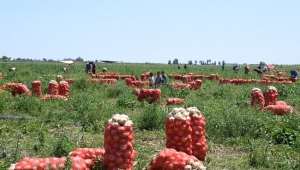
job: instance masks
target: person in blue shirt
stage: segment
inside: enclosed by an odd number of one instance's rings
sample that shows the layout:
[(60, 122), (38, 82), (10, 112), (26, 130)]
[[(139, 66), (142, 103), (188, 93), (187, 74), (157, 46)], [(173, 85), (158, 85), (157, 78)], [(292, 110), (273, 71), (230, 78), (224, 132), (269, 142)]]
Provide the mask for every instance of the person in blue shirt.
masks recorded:
[(166, 76), (164, 71), (161, 72), (162, 76), (161, 74), (162, 79), (162, 83), (165, 84), (167, 83), (167, 76)]
[(162, 78), (159, 71), (158, 73), (157, 71), (157, 76), (155, 80), (155, 88), (158, 88), (162, 83)]
[(295, 70), (291, 70), (290, 74), (291, 72), (291, 78), (296, 78), (297, 79), (299, 75), (299, 73)]

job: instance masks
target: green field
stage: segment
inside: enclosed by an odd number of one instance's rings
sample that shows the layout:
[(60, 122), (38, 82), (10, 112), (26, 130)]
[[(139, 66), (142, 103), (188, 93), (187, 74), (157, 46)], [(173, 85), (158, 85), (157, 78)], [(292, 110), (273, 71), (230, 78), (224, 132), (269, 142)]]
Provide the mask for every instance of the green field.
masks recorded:
[[(124, 80), (119, 80), (113, 85), (91, 83), (90, 78), (84, 71), (85, 64), (69, 65), (56, 62), (52, 63), (26, 62), (22, 63), (8, 62), (0, 62), (0, 68), (3, 78), (0, 82), (0, 86), (13, 82), (24, 83), (30, 90), (32, 81), (41, 80), (43, 94), (47, 93), (48, 84), (50, 80), (55, 80), (55, 75), (59, 74), (66, 78), (74, 78), (74, 83), (70, 85), (69, 97), (68, 101), (60, 100), (41, 100), (37, 97), (22, 95), (13, 96), (8, 92), (0, 92), (0, 169), (6, 169), (13, 163), (17, 162), (25, 157), (58, 157), (67, 156), (69, 152), (81, 147), (103, 148), (104, 128), (108, 120), (116, 113), (127, 114), (134, 123), (134, 148), (138, 153), (134, 170), (141, 170), (148, 167), (159, 151), (165, 148), (165, 141), (166, 137), (164, 123), (168, 113), (175, 107), (197, 107), (206, 118), (206, 138), (208, 143), (209, 151), (207, 156), (203, 163), (209, 170), (230, 169), (300, 169), (300, 81), (290, 85), (274, 84), (278, 91), (278, 100), (282, 100), (296, 109), (293, 113), (282, 116), (278, 116), (266, 111), (258, 111), (250, 106), (250, 92), (255, 87), (260, 88), (263, 92), (267, 90), (267, 85), (259, 84), (245, 84), (241, 85), (227, 84), (220, 85), (217, 80), (204, 80), (200, 89), (195, 91), (186, 89), (179, 90), (172, 88), (171, 83), (180, 81), (169, 78), (169, 85), (161, 86), (162, 96), (161, 101), (156, 103), (139, 102), (133, 93), (134, 89), (127, 86)], [(263, 77), (253, 74), (245, 76), (242, 68), (238, 73), (232, 73), (232, 66), (226, 66), (223, 72), (220, 66), (210, 66), (188, 65), (188, 69), (177, 69), (177, 65), (151, 64), (103, 64), (97, 63), (97, 73), (105, 66), (109, 72), (117, 72), (123, 75), (135, 75), (138, 79), (143, 72), (155, 72), (164, 70), (168, 74), (186, 74), (191, 73), (207, 75), (216, 73), (225, 78), (238, 78), (261, 79)], [(185, 104), (169, 106), (165, 104), (168, 97), (176, 97), (185, 99)], [(274, 66), (278, 70), (300, 69), (300, 66), (281, 66)], [(10, 67), (18, 67), (18, 72), (6, 72)], [(65, 66), (69, 68), (69, 73), (64, 73), (59, 69)], [(250, 66), (251, 71), (257, 66)]]

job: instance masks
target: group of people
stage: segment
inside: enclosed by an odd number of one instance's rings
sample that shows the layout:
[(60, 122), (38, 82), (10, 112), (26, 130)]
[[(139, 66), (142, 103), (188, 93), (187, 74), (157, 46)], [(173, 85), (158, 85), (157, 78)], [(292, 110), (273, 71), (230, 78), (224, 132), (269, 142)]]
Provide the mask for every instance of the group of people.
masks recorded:
[(158, 70), (157, 75), (155, 79), (154, 78), (153, 72), (150, 72), (149, 81), (149, 83), (150, 87), (154, 87), (156, 88), (163, 84), (166, 84), (167, 82), (167, 76), (166, 76), (164, 71), (160, 72)]
[[(184, 68), (185, 69), (187, 69), (187, 65), (185, 63)], [(180, 69), (181, 68), (178, 64), (178, 69)]]

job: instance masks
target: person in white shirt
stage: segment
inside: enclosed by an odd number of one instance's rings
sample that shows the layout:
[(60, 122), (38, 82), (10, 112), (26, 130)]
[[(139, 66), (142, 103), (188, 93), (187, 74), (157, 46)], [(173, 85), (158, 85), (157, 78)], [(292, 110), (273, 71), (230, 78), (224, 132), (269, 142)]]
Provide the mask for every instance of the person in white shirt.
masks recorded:
[(149, 79), (149, 83), (150, 87), (153, 87), (154, 83), (154, 79), (153, 74), (151, 71), (150, 73), (149, 76), (150, 74)]
[(14, 67), (7, 70), (11, 72), (12, 71), (17, 71), (18, 69)]

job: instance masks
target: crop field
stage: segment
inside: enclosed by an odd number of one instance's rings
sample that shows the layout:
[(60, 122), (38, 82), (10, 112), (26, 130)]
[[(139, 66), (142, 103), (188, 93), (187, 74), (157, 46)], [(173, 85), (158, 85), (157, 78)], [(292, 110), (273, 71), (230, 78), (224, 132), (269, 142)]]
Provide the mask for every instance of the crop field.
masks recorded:
[[(259, 88), (264, 93), (270, 84), (256, 82), (239, 84), (229, 83), (220, 84), (218, 80), (202, 79), (202, 86), (196, 90), (185, 88), (174, 89), (171, 83), (182, 83), (182, 81), (168, 77), (168, 84), (160, 85), (161, 99), (155, 102), (150, 102), (146, 100), (138, 101), (135, 92), (136, 87), (128, 87), (125, 80), (120, 79), (111, 84), (106, 83), (100, 84), (97, 80), (92, 84), (92, 79), (84, 70), (86, 64), (67, 65), (63, 63), (52, 62), (0, 62), (0, 72), (3, 78), (0, 82), (0, 87), (10, 83), (24, 83), (31, 92), (31, 82), (38, 80), (42, 83), (42, 96), (48, 93), (48, 85), (51, 80), (56, 80), (56, 75), (62, 75), (63, 79), (72, 79), (73, 83), (69, 84), (69, 95), (68, 100), (53, 99), (49, 100), (42, 100), (38, 97), (33, 95), (13, 95), (7, 91), (0, 91), (0, 170), (8, 169), (12, 163), (16, 163), (26, 157), (64, 157), (78, 148), (104, 148), (104, 131), (109, 119), (116, 114), (124, 114), (129, 116), (133, 123), (134, 141), (134, 148), (137, 152), (134, 162), (134, 170), (148, 169), (158, 153), (166, 147), (166, 139), (165, 124), (168, 114), (175, 108), (184, 107), (182, 108), (196, 107), (206, 119), (205, 135), (208, 148), (208, 153), (202, 162), (207, 170), (234, 169), (281, 169), (300, 169), (300, 80), (289, 84), (277, 83), (271, 84), (278, 90), (278, 100), (283, 101), (294, 108), (294, 112), (283, 115), (277, 115), (267, 110), (259, 110), (255, 107), (251, 107), (251, 92), (253, 88)], [(122, 75), (132, 75), (139, 79), (141, 74), (152, 71), (156, 77), (156, 71), (165, 71), (166, 75), (173, 74), (187, 75), (191, 73), (198, 75), (205, 75), (218, 74), (220, 78), (237, 79), (249, 79), (262, 80), (263, 76), (256, 75), (252, 70), (258, 66), (249, 66), (253, 74), (245, 75), (242, 67), (238, 73), (234, 73), (231, 66), (226, 66), (224, 71), (218, 66), (188, 65), (188, 69), (178, 69), (177, 65), (157, 64), (107, 64), (97, 63), (96, 72), (101, 72), (104, 67), (111, 73), (118, 73)], [(167, 105), (167, 98), (179, 98), (184, 99), (184, 104)], [(300, 66), (288, 66), (276, 65), (274, 69), (279, 70), (288, 70), (287, 76), (290, 69), (298, 70)], [(14, 66), (19, 69), (13, 73), (6, 70)], [(61, 71), (61, 67), (67, 67), (70, 71), (66, 73)], [(150, 87), (146, 85), (139, 89)], [(273, 74), (271, 72), (264, 75)], [(93, 169), (103, 169), (97, 167)]]

